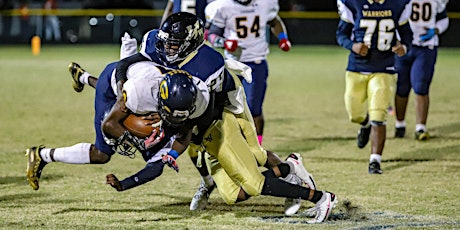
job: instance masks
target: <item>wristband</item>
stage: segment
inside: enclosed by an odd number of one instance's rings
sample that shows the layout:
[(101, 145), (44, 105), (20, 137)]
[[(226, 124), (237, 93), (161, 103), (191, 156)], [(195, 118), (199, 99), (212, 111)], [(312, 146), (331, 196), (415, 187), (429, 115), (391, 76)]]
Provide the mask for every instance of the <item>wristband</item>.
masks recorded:
[(278, 40), (287, 39), (288, 39), (288, 37), (286, 33), (284, 32), (280, 32), (278, 35)]
[(177, 158), (179, 155), (179, 153), (175, 150), (171, 149), (167, 154), (171, 156), (175, 159), (177, 159)]

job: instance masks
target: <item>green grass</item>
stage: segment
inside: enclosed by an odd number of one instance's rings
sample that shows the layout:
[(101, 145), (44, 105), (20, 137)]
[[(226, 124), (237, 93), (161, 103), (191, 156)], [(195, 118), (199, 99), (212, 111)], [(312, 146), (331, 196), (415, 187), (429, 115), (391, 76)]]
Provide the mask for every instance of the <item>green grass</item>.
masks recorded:
[[(178, 159), (180, 174), (166, 168), (162, 177), (145, 185), (121, 193), (104, 184), (106, 174), (113, 173), (122, 179), (143, 168), (145, 163), (139, 156), (132, 160), (116, 154), (109, 163), (104, 165), (69, 165), (54, 163), (46, 166), (40, 181), (40, 190), (34, 192), (26, 181), (24, 150), (30, 146), (44, 144), (49, 147), (61, 147), (83, 142), (93, 142), (93, 106), (94, 90), (88, 87), (81, 93), (74, 93), (66, 65), (71, 61), (79, 62), (88, 72), (98, 75), (108, 63), (118, 59), (119, 47), (114, 45), (44, 46), (39, 57), (32, 56), (28, 46), (0, 46), (0, 131), (0, 228), (7, 229), (290, 229), (308, 228), (329, 229), (389, 229), (435, 228), (460, 229), (460, 200), (458, 196), (460, 189), (460, 100), (459, 93), (460, 49), (441, 48), (431, 89), (431, 103), (428, 127), (433, 138), (424, 144), (413, 139), (414, 120), (413, 95), (407, 111), (408, 135), (403, 139), (393, 139), (394, 117), (389, 117), (382, 175), (370, 175), (366, 172), (370, 148), (358, 149), (354, 141), (358, 126), (348, 121), (343, 102), (345, 68), (348, 52), (340, 47), (294, 46), (290, 52), (284, 53), (273, 47), (269, 59), (270, 71), (269, 86), (264, 107), (266, 120), (264, 146), (284, 157), (291, 151), (301, 152), (306, 167), (315, 177), (320, 189), (336, 192), (342, 204), (332, 214), (333, 220), (320, 225), (310, 226), (302, 215), (291, 217), (283, 217), (284, 198), (255, 197), (233, 206), (226, 205), (215, 191), (211, 196), (207, 211), (189, 212), (189, 203), (199, 183), (199, 176), (187, 156)], [(302, 211), (312, 206), (311, 202), (303, 202)]]

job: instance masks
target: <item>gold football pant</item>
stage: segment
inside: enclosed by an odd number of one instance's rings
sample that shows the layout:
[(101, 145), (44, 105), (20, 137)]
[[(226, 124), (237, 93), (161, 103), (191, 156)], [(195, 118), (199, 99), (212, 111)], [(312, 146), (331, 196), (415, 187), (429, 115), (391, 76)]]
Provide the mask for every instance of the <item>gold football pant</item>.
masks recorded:
[(346, 74), (346, 88), (344, 96), (345, 104), (350, 121), (357, 123), (362, 123), (365, 119), (367, 114), (369, 114), (370, 120), (383, 122), (387, 120), (387, 109), (394, 98), (397, 74), (377, 73), (365, 74), (347, 71)]

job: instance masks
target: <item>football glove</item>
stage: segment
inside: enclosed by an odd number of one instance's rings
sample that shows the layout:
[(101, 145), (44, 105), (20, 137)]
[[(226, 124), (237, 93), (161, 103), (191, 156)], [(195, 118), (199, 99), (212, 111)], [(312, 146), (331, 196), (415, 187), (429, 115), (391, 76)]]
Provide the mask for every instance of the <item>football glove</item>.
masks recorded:
[(419, 36), (421, 42), (425, 42), (433, 38), (436, 34), (436, 30), (433, 28), (426, 28), (426, 33), (421, 35), (420, 34), (420, 38)]
[(120, 58), (121, 59), (131, 56), (137, 53), (137, 41), (135, 38), (131, 38), (129, 34), (126, 31), (124, 35), (121, 39)]
[(152, 133), (144, 142), (144, 144), (146, 149), (150, 149), (151, 148), (160, 142), (165, 137), (165, 133), (163, 128), (155, 128)]
[(178, 174), (179, 171), (179, 168), (177, 164), (176, 159), (179, 155), (177, 151), (173, 150), (170, 150), (168, 153), (162, 156), (162, 162), (167, 165), (171, 168), (175, 170)]
[(238, 47), (238, 41), (233, 39), (226, 39), (224, 43), (224, 46), (227, 51), (232, 52), (236, 51), (236, 50)]
[(279, 41), (279, 45), (278, 43), (280, 49), (287, 52), (288, 51), (290, 50), (291, 46), (290, 40), (289, 42), (287, 35), (285, 34), (287, 33), (281, 32), (278, 36)]

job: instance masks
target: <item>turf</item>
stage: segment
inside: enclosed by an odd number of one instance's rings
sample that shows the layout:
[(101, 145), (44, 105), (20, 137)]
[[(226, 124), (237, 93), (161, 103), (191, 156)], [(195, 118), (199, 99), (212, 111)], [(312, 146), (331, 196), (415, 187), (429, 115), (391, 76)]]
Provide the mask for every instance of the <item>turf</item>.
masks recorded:
[(327, 223), (312, 226), (305, 223), (308, 219), (303, 212), (313, 204), (303, 201), (300, 214), (293, 217), (283, 217), (284, 198), (254, 197), (247, 201), (231, 206), (226, 205), (215, 191), (211, 196), (207, 211), (189, 212), (189, 203), (199, 183), (199, 176), (186, 155), (177, 160), (181, 171), (177, 174), (167, 167), (160, 178), (145, 185), (123, 192), (117, 192), (105, 183), (105, 174), (113, 173), (122, 179), (140, 170), (145, 164), (140, 156), (133, 159), (117, 155), (106, 165), (69, 165), (54, 163), (46, 166), (40, 181), (40, 190), (34, 192), (25, 179), (26, 160), (23, 151), (30, 146), (43, 144), (49, 147), (67, 146), (82, 142), (93, 142), (93, 106), (94, 90), (87, 86), (82, 93), (74, 93), (66, 65), (71, 61), (75, 61), (97, 76), (108, 63), (119, 59), (119, 47), (115, 45), (80, 45), (54, 46), (44, 45), (39, 56), (32, 56), (29, 46), (0, 46), (0, 131), (0, 228), (5, 229), (297, 229), (301, 228), (332, 229), (460, 229), (460, 200), (457, 195), (460, 188), (460, 99), (459, 95), (460, 49), (441, 48), (431, 89), (431, 103), (428, 126), (432, 139), (423, 143), (414, 140), (413, 133), (415, 117), (412, 94), (407, 115), (408, 132), (404, 139), (393, 139), (394, 116), (388, 119), (387, 140), (382, 163), (383, 175), (369, 175), (366, 171), (370, 148), (358, 149), (355, 142), (358, 126), (348, 121), (343, 102), (344, 80), (347, 52), (338, 46), (294, 46), (290, 52), (284, 53), (273, 47), (268, 59), (270, 67), (269, 85), (264, 106), (265, 128), (264, 147), (275, 151), (283, 157), (294, 151), (302, 154), (306, 167), (314, 176), (319, 188), (335, 192), (341, 202)]

